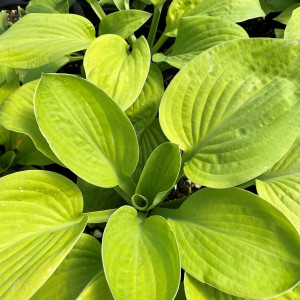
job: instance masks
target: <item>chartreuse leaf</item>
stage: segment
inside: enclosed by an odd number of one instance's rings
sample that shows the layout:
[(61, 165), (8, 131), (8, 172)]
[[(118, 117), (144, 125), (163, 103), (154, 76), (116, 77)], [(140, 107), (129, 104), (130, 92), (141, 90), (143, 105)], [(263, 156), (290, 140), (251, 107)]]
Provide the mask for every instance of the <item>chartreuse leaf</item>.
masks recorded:
[(7, 29), (7, 13), (5, 12), (0, 12), (0, 34), (4, 33)]
[(2, 173), (6, 171), (13, 163), (16, 156), (15, 152), (13, 151), (8, 151), (1, 155), (0, 153), (0, 173)]
[(285, 1), (279, 0), (260, 0), (261, 4), (261, 6), (266, 13), (273, 12), (281, 12), (287, 9), (291, 6), (299, 2), (299, 0), (283, 0)]
[(130, 9), (129, 4), (129, 0), (113, 0), (114, 3), (119, 10), (128, 10)]
[(6, 129), (6, 128), (1, 125), (0, 126), (0, 145), (5, 145), (8, 141), (10, 137), (10, 131)]
[(138, 137), (141, 136), (142, 132), (150, 125), (155, 118), (158, 112), (160, 102), (164, 92), (164, 85), (162, 73), (156, 65), (152, 63), (150, 67), (149, 73), (143, 88), (140, 94), (137, 99), (125, 112), (129, 118), (134, 127)]
[(299, 61), (300, 49), (300, 40), (291, 41), (272, 39), (243, 39), (221, 44), (210, 49), (198, 56), (179, 72), (168, 87), (163, 97), (160, 107), (160, 122), (163, 130), (168, 139), (179, 146), (185, 152), (183, 159), (185, 163), (184, 170), (189, 179), (199, 184), (217, 188), (223, 188), (241, 184), (265, 172), (285, 154), (294, 142), (299, 130), (299, 121), (297, 116), (300, 112), (298, 75), (300, 71)]
[(292, 16), (294, 10), (300, 7), (300, 3), (297, 3), (289, 7), (279, 15), (275, 18), (273, 19), (285, 25), (287, 25)]
[(218, 44), (231, 40), (245, 38), (249, 37), (247, 33), (243, 28), (231, 21), (218, 17), (214, 17), (199, 15), (201, 16), (188, 17), (182, 18), (179, 24), (177, 37), (172, 51), (169, 55), (165, 55), (158, 53), (153, 56), (153, 60), (157, 62), (164, 61), (177, 68), (181, 68), (190, 61), (204, 51)]
[(181, 157), (178, 145), (170, 143), (164, 143), (156, 148), (149, 158), (144, 168), (136, 188), (135, 194), (132, 198), (132, 204), (137, 208), (141, 210), (149, 210), (161, 203), (166, 195), (175, 184), (181, 167)]
[(256, 180), (256, 185), (259, 196), (265, 199), (276, 207), (287, 216), (300, 233), (300, 133), (295, 142), (291, 148), (283, 158), (276, 163), (272, 168), (262, 175)]
[(0, 216), (1, 220), (0, 227), (0, 274), (1, 279), (0, 292), (1, 299), (28, 299), (47, 281), (75, 244), (82, 233), (87, 222), (88, 218), (81, 215), (83, 204), (81, 193), (74, 183), (59, 174), (46, 171), (23, 171), (0, 178)]
[(19, 85), (19, 79), (17, 74), (14, 78), (6, 82), (1, 85), (0, 90), (0, 103), (1, 105), (4, 101), (6, 99), (16, 90), (18, 89)]
[[(203, 283), (195, 279), (191, 276), (185, 272), (184, 282), (186, 297), (187, 300), (239, 300), (243, 300), (243, 298), (237, 297), (224, 293), (217, 289), (209, 285)], [(299, 299), (300, 295), (300, 284), (297, 287), (290, 291), (278, 297), (272, 298), (274, 300), (295, 300)]]
[(133, 128), (129, 120), (117, 104), (105, 93), (97, 87), (86, 80), (70, 75), (46, 74), (41, 79), (35, 93), (34, 102), (36, 118), (41, 131), (46, 138), (51, 148), (60, 160), (77, 175), (90, 183), (104, 187), (112, 187), (116, 185), (122, 185), (133, 172), (138, 161), (138, 148), (137, 139)]
[(194, 0), (190, 1), (186, 0), (173, 0), (168, 10), (166, 21), (166, 25), (165, 34), (169, 36), (176, 36), (178, 26), (181, 18), (183, 17), (190, 16), (203, 15), (217, 17), (221, 17), (230, 21), (235, 22), (240, 22), (248, 19), (265, 16), (265, 14), (261, 8), (259, 0)]
[(300, 8), (296, 8), (298, 9), (295, 9), (287, 25), (285, 30), (284, 37), (286, 39), (296, 39), (300, 38)]
[(137, 182), (139, 179), (143, 169), (147, 161), (151, 154), (159, 145), (168, 141), (161, 129), (158, 119), (154, 119), (150, 126), (145, 129), (139, 138), (139, 160), (137, 166), (133, 175), (134, 180)]
[(83, 212), (89, 212), (106, 210), (120, 207), (126, 203), (118, 193), (114, 189), (102, 188), (91, 184), (78, 177), (77, 181), (77, 185), (82, 193), (84, 202), (84, 207)]
[(98, 274), (103, 270), (101, 259), (101, 244), (93, 237), (87, 234), (83, 234), (73, 248), (53, 274), (31, 299), (34, 300), (51, 299), (58, 299), (63, 300), (76, 299), (92, 280)]
[(99, 35), (108, 34), (115, 34), (120, 36), (125, 39), (131, 35), (137, 30), (151, 17), (150, 13), (140, 10), (123, 10), (112, 13), (108, 15), (101, 21), (99, 31)]
[(27, 134), (33, 141), (38, 150), (55, 162), (61, 164), (61, 163), (50, 148), (48, 143), (41, 133), (36, 121), (34, 113), (33, 105), (33, 101), (34, 93), (38, 82), (37, 80), (26, 84), (21, 87), (17, 90), (4, 102), (0, 108), (0, 123), (6, 128), (13, 131)]
[(127, 206), (123, 206), (110, 217), (104, 232), (102, 250), (103, 263), (106, 276), (109, 286), (114, 297), (119, 300), (126, 299), (158, 299), (162, 300), (173, 299), (178, 289), (180, 278), (180, 263), (178, 249), (175, 238), (166, 221), (161, 216), (154, 216), (147, 219), (145, 213), (138, 213), (134, 208)]
[(77, 299), (78, 300), (114, 300), (114, 299), (108, 286), (105, 276), (104, 271), (101, 271), (90, 283), (84, 290)]
[(26, 166), (33, 165), (43, 166), (46, 165), (53, 164), (53, 161), (47, 157), (41, 152), (37, 149), (32, 141), (28, 136), (24, 136), (21, 141), (17, 149), (17, 154), (15, 159), (14, 162), (15, 165), (28, 165)]
[(85, 18), (77, 15), (67, 14), (36, 14), (28, 14), (22, 18), (8, 30), (0, 36), (0, 65), (4, 65), (9, 67), (22, 69), (35, 68), (46, 64), (67, 54), (87, 48), (90, 43), (95, 39), (95, 30), (93, 25)]
[(128, 54), (128, 44), (124, 39), (117, 35), (108, 34), (98, 37), (88, 48), (84, 60), (84, 66), (86, 73), (87, 79), (97, 85), (115, 100), (123, 110), (126, 110), (137, 98), (142, 90), (148, 74), (150, 65), (150, 52), (148, 44), (144, 37), (137, 39), (133, 46), (132, 52)]
[(250, 192), (235, 188), (221, 190), (205, 188), (195, 193), (184, 202), (179, 209), (168, 209), (158, 208), (152, 212), (168, 218), (168, 223), (176, 237), (180, 252), (182, 268), (196, 279), (214, 286), (224, 292), (233, 295), (245, 298), (258, 299), (272, 297), (282, 294), (296, 285), (300, 280), (300, 238), (298, 232), (283, 214), (272, 205)]
[(283, 40), (284, 36), (284, 29), (279, 29), (275, 28), (274, 30), (276, 38), (282, 38)]
[(31, 0), (27, 6), (26, 7), (26, 11), (29, 13), (63, 13), (67, 14), (69, 11), (69, 5), (68, 0)]

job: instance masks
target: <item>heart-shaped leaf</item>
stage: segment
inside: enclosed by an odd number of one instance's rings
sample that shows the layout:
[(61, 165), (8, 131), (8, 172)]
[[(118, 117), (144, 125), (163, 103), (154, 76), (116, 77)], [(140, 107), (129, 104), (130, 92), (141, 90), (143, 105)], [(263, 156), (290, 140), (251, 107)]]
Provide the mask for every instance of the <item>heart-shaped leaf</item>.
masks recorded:
[(286, 39), (296, 39), (300, 38), (300, 8), (298, 8), (294, 10), (292, 15), (287, 25), (285, 30), (284, 37)]
[(296, 285), (300, 280), (300, 238), (298, 232), (283, 214), (268, 202), (249, 192), (235, 188), (220, 190), (206, 188), (195, 193), (184, 202), (178, 210), (158, 208), (152, 212), (168, 217), (168, 223), (176, 237), (180, 252), (182, 268), (196, 279), (209, 284), (226, 293), (244, 298), (257, 299), (274, 297), (287, 291)]
[(259, 196), (265, 199), (276, 207), (287, 216), (300, 233), (300, 133), (292, 147), (281, 160), (276, 163), (272, 168), (262, 175), (256, 180), (256, 185)]
[(97, 85), (115, 100), (123, 110), (126, 110), (137, 98), (141, 92), (148, 74), (150, 65), (150, 52), (148, 44), (144, 37), (140, 37), (133, 45), (132, 52), (128, 54), (128, 44), (124, 39), (116, 35), (107, 34), (99, 37), (88, 47), (84, 59), (84, 63), (87, 79)]
[(27, 6), (26, 7), (26, 11), (29, 13), (58, 13), (67, 14), (69, 11), (69, 5), (68, 0), (31, 0)]
[(0, 36), (0, 65), (4, 65), (9, 67), (25, 69), (38, 67), (46, 64), (67, 54), (87, 48), (90, 43), (95, 39), (95, 30), (93, 25), (85, 18), (77, 15), (67, 14), (33, 14), (26, 15), (22, 18), (8, 30)]
[(165, 34), (169, 36), (176, 36), (179, 23), (181, 18), (188, 16), (204, 15), (208, 16), (219, 17), (235, 22), (240, 22), (248, 19), (265, 16), (265, 14), (260, 5), (259, 0), (190, 0), (173, 0), (168, 10), (166, 21), (166, 25)]
[(81, 194), (76, 185), (66, 178), (58, 174), (46, 171), (24, 171), (5, 176), (0, 179), (0, 255), (0, 275), (1, 279), (0, 294), (1, 299), (29, 299), (46, 281), (60, 264), (79, 238), (89, 218), (82, 216), (83, 203)]
[(99, 35), (108, 34), (115, 34), (120, 36), (125, 39), (131, 35), (143, 25), (151, 16), (151, 14), (147, 12), (139, 10), (123, 10), (112, 13), (108, 15), (101, 21), (99, 31)]
[(177, 68), (181, 68), (201, 53), (206, 50), (220, 43), (235, 39), (248, 38), (247, 32), (240, 26), (231, 21), (219, 17), (201, 16), (188, 17), (182, 18), (179, 23), (178, 32), (174, 46), (171, 53), (169, 55), (165, 55), (158, 53), (153, 56), (153, 60), (157, 62), (164, 61)]
[(60, 160), (77, 175), (90, 183), (104, 187), (112, 187), (116, 185), (122, 185), (134, 171), (138, 160), (138, 147), (136, 135), (130, 122), (118, 105), (103, 91), (88, 81), (72, 75), (46, 74), (41, 79), (35, 93), (34, 102), (36, 118), (41, 131), (46, 138), (51, 148)]
[(181, 157), (178, 145), (170, 143), (164, 143), (155, 149), (149, 158), (144, 168), (136, 188), (135, 194), (132, 198), (133, 205), (142, 210), (149, 210), (156, 206), (164, 200), (164, 198), (176, 182), (181, 166)]
[(24, 85), (17, 90), (1, 105), (0, 110), (0, 123), (8, 129), (13, 131), (27, 134), (31, 138), (38, 150), (39, 150), (48, 157), (55, 162), (61, 164), (61, 163), (50, 148), (48, 143), (41, 133), (36, 121), (34, 113), (33, 104), (33, 100), (34, 94), (38, 81), (36, 80)]
[(146, 219), (143, 213), (138, 214), (134, 208), (127, 206), (123, 206), (111, 216), (107, 224), (103, 237), (102, 254), (105, 273), (111, 290), (115, 298), (120, 300), (131, 299), (158, 299), (165, 300), (173, 299), (178, 289), (180, 278), (180, 265), (178, 249), (174, 236), (167, 223), (162, 217), (154, 216)]
[(288, 150), (292, 145), (298, 133), (299, 127), (300, 102), (298, 95), (300, 91), (300, 68), (299, 64), (300, 44), (298, 40), (291, 41), (272, 39), (242, 39), (221, 44), (210, 49), (198, 56), (177, 74), (168, 87), (161, 102), (160, 111), (160, 123), (165, 134), (170, 141), (179, 145), (184, 152), (183, 160), (185, 163), (184, 170), (189, 179), (199, 184), (217, 188), (228, 187), (241, 184), (263, 173), (278, 161)]
[(134, 127), (138, 137), (140, 137), (142, 133), (152, 122), (155, 118), (158, 112), (160, 102), (164, 92), (164, 85), (162, 73), (156, 65), (152, 63), (150, 67), (149, 73), (143, 88), (138, 98), (125, 112), (129, 118)]
[(76, 299), (81, 293), (90, 283), (103, 269), (101, 259), (101, 244), (93, 237), (84, 233), (66, 257), (53, 274), (31, 299), (34, 300), (47, 300), (58, 299), (63, 300)]

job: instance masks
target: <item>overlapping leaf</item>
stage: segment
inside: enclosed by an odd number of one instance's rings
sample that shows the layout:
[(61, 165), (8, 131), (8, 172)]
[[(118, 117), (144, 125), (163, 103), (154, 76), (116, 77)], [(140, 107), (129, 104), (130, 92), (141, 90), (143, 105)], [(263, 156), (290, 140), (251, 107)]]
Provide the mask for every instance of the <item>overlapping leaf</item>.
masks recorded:
[(238, 22), (253, 18), (260, 17), (265, 15), (260, 5), (259, 0), (191, 0), (193, 1), (185, 0), (173, 0), (168, 10), (166, 21), (167, 25), (166, 26), (165, 33), (169, 36), (176, 36), (178, 26), (181, 18), (187, 16), (206, 15), (216, 17), (220, 17), (234, 22)]
[(287, 9), (291, 6), (299, 2), (299, 0), (283, 0), (285, 1), (279, 0), (260, 0), (261, 4), (261, 6), (266, 13), (273, 12), (281, 12)]
[(41, 288), (34, 295), (31, 299), (34, 300), (58, 299), (63, 300), (76, 299), (90, 283), (103, 269), (101, 259), (101, 245), (95, 238), (87, 234), (83, 234), (73, 248), (53, 274)]
[(285, 25), (287, 25), (289, 21), (292, 16), (293, 11), (299, 7), (300, 7), (300, 3), (296, 3), (288, 8), (275, 18), (273, 19)]
[(254, 178), (263, 173), (281, 158), (292, 145), (298, 133), (300, 108), (299, 97), (299, 70), (300, 40), (244, 39), (221, 44), (208, 50), (189, 63), (172, 81), (165, 93), (160, 106), (160, 123), (165, 134), (170, 141), (179, 145), (184, 152), (185, 174), (194, 182), (199, 184), (217, 188), (234, 186)]
[(13, 131), (27, 134), (33, 141), (38, 150), (39, 150), (48, 157), (55, 162), (60, 163), (60, 162), (50, 148), (48, 143), (45, 139), (41, 133), (36, 121), (34, 113), (33, 104), (34, 91), (37, 85), (38, 81), (36, 80), (22, 86), (16, 91), (4, 102), (0, 108), (0, 123), (8, 129)]
[(0, 238), (0, 295), (1, 299), (29, 299), (48, 279), (63, 260), (80, 236), (87, 222), (87, 218), (81, 215), (83, 206), (82, 197), (79, 190), (74, 183), (62, 176), (55, 173), (44, 171), (24, 171), (0, 178), (0, 216), (1, 220), (0, 227), (1, 231)]
[(69, 12), (69, 5), (68, 0), (31, 0), (27, 6), (26, 7), (26, 11), (29, 13), (65, 13), (65, 14)]
[(298, 9), (295, 9), (286, 27), (284, 34), (284, 38), (287, 39), (296, 39), (300, 38), (300, 8), (296, 8)]
[(145, 216), (138, 214), (134, 208), (127, 206), (123, 206), (110, 217), (104, 232), (102, 254), (105, 273), (111, 290), (115, 298), (119, 300), (136, 299), (155, 299), (166, 300), (173, 299), (178, 289), (180, 278), (180, 265), (178, 249), (174, 236), (167, 223), (162, 217), (156, 216), (151, 217), (145, 220)]
[(99, 31), (99, 35), (108, 34), (115, 34), (120, 36), (125, 39), (131, 35), (143, 25), (151, 16), (151, 14), (147, 12), (139, 10), (124, 10), (115, 12), (108, 15), (101, 21)]
[(295, 286), (300, 280), (300, 236), (293, 226), (281, 212), (267, 202), (255, 195), (246, 191), (234, 188), (222, 190), (215, 190), (206, 188), (192, 195), (183, 203), (179, 209), (159, 209), (153, 212), (168, 217), (168, 222), (176, 237), (180, 252), (182, 268), (196, 279), (216, 287), (226, 293), (244, 298), (257, 299), (272, 297), (282, 294)]
[(219, 17), (199, 16), (192, 17), (186, 17), (181, 19), (179, 24), (177, 37), (172, 51), (169, 55), (165, 55), (158, 53), (153, 56), (153, 60), (157, 62), (164, 61), (177, 68), (181, 68), (190, 61), (204, 51), (218, 44), (231, 40), (244, 38), (248, 38), (248, 34), (243, 28), (231, 21)]
[(36, 90), (34, 101), (36, 118), (41, 131), (46, 138), (52, 150), (63, 163), (81, 178), (93, 184), (105, 187), (111, 187), (121, 184), (134, 172), (138, 159), (138, 148), (137, 139), (133, 128), (129, 120), (117, 104), (105, 93), (97, 87), (86, 80), (71, 75), (47, 74), (42, 77)]
[(89, 47), (84, 58), (84, 63), (87, 79), (97, 85), (115, 100), (124, 111), (133, 104), (141, 92), (148, 74), (150, 65), (150, 52), (148, 44), (144, 37), (141, 37), (134, 43), (132, 51), (129, 55), (128, 50), (128, 44), (124, 39), (117, 35), (107, 34), (97, 38)]
[(87, 48), (90, 43), (95, 39), (95, 29), (90, 21), (78, 15), (58, 14), (37, 14), (33, 13), (25, 16), (21, 19), (7, 31), (0, 36), (0, 65), (16, 68), (25, 69), (38, 67), (46, 64), (67, 54)]

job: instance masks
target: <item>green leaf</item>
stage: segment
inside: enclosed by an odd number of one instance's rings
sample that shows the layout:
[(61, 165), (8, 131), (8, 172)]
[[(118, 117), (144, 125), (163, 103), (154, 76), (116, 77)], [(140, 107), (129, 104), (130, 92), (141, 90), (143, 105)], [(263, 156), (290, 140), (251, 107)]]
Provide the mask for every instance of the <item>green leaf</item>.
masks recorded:
[(287, 25), (285, 30), (284, 37), (286, 39), (296, 39), (300, 38), (300, 8), (298, 8), (294, 10), (291, 18)]
[(279, 29), (275, 28), (274, 30), (276, 38), (280, 38), (283, 39), (284, 37), (284, 29)]
[(15, 165), (23, 165), (28, 166), (33, 165), (42, 166), (52, 164), (54, 162), (47, 157), (41, 152), (37, 149), (32, 141), (28, 136), (24, 136), (20, 144), (17, 149), (17, 154), (16, 158), (14, 162)]
[(78, 177), (77, 181), (77, 185), (81, 191), (83, 197), (84, 203), (84, 207), (83, 212), (89, 212), (106, 210), (120, 207), (126, 203), (117, 192), (113, 189), (102, 188), (91, 184)]
[(269, 170), (261, 176), (257, 178), (256, 183), (257, 190), (259, 195), (279, 209), (283, 213), (287, 216), (300, 233), (300, 133), (295, 142), (289, 151)]
[(195, 279), (191, 276), (189, 274), (185, 273), (184, 280), (185, 293), (186, 293), (187, 300), (219, 300), (223, 299), (230, 300), (244, 300), (241, 298), (237, 297), (226, 294), (209, 285), (203, 283)]
[(6, 31), (7, 29), (7, 13), (5, 12), (0, 12), (0, 35)]
[(166, 138), (161, 129), (158, 119), (154, 119), (153, 121), (148, 128), (145, 129), (139, 138), (139, 160), (137, 166), (133, 175), (134, 180), (137, 182), (139, 179), (143, 169), (147, 161), (151, 154), (157, 147), (163, 143), (168, 142), (167, 138)]
[(181, 166), (181, 157), (178, 145), (170, 143), (164, 143), (156, 148), (151, 155), (148, 160), (139, 179), (135, 193), (132, 199), (133, 205), (142, 210), (149, 210), (156, 206), (164, 200), (164, 198), (172, 188), (176, 182)]
[(34, 80), (38, 79), (45, 73), (56, 73), (59, 69), (65, 65), (70, 61), (70, 57), (69, 55), (65, 55), (65, 56), (59, 58), (53, 61), (52, 61), (45, 65), (35, 68), (26, 71), (25, 76), (24, 74), (23, 84), (27, 83)]
[(26, 7), (26, 11), (29, 13), (56, 13), (67, 14), (69, 11), (69, 5), (68, 0), (31, 0), (27, 6)]
[(0, 88), (0, 104), (2, 104), (14, 91), (18, 89), (20, 84), (19, 83), (19, 78), (17, 74), (14, 78), (2, 84)]
[(38, 150), (55, 162), (61, 164), (61, 163), (50, 148), (48, 143), (42, 134), (39, 128), (35, 118), (33, 106), (33, 100), (34, 94), (38, 81), (33, 81), (24, 85), (17, 90), (4, 102), (0, 108), (0, 123), (6, 128), (13, 131), (23, 133), (27, 135), (31, 138)]
[(147, 12), (139, 10), (123, 10), (112, 13), (108, 15), (101, 21), (99, 31), (99, 35), (108, 34), (113, 34), (121, 36), (124, 39), (126, 39), (142, 26), (151, 16), (151, 14)]
[(98, 37), (88, 48), (84, 60), (84, 66), (87, 79), (97, 85), (115, 100), (124, 111), (133, 104), (141, 92), (146, 80), (149, 71), (150, 63), (150, 52), (148, 44), (144, 37), (137, 39), (133, 46), (132, 52), (128, 55), (128, 44), (124, 39), (116, 35), (109, 34)]
[(127, 206), (123, 206), (111, 216), (108, 222), (103, 236), (102, 255), (104, 268), (107, 280), (113, 295), (117, 300), (134, 299), (173, 299), (178, 290), (180, 279), (180, 265), (178, 249), (175, 238), (166, 221), (161, 216), (154, 216), (146, 219), (142, 212), (138, 214), (134, 208)]
[(176, 210), (163, 209), (159, 208), (152, 212), (168, 217), (168, 223), (176, 237), (180, 252), (182, 268), (196, 279), (213, 286), (226, 293), (240, 297), (253, 299), (270, 298), (282, 294), (296, 285), (300, 279), (300, 238), (298, 233), (285, 216), (278, 210), (267, 202), (252, 193), (236, 188), (217, 190), (207, 188), (199, 191), (191, 196)]
[[(187, 300), (224, 300), (222, 299), (231, 300), (243, 300), (243, 298), (236, 297), (228, 294), (226, 294), (209, 285), (202, 283), (191, 276), (185, 272), (184, 282), (185, 290), (187, 296)], [(297, 287), (281, 296), (271, 299), (276, 300), (295, 300), (299, 299), (300, 295), (300, 284)]]
[(111, 187), (122, 184), (133, 172), (138, 160), (138, 148), (137, 139), (133, 128), (129, 120), (116, 103), (105, 93), (97, 87), (86, 80), (70, 75), (46, 74), (41, 79), (35, 93), (34, 104), (37, 121), (41, 131), (48, 141), (51, 148), (60, 160), (77, 175), (90, 183), (104, 187)]
[(266, 13), (273, 12), (281, 12), (285, 10), (294, 4), (298, 3), (300, 1), (298, 0), (260, 0), (261, 4), (261, 6)]
[(83, 204), (81, 193), (74, 183), (59, 174), (46, 171), (25, 171), (16, 173), (0, 178), (0, 216), (1, 220), (0, 227), (0, 275), (1, 279), (0, 294), (1, 299), (29, 299), (47, 280), (54, 272), (77, 241), (85, 227), (88, 218), (81, 215)]
[(87, 19), (77, 15), (67, 14), (28, 14), (22, 18), (7, 31), (0, 36), (0, 65), (22, 69), (35, 68), (46, 64), (67, 54), (87, 48), (90, 43), (95, 39), (95, 30), (93, 25)]
[(68, 0), (69, 4), (69, 8), (70, 7), (78, 0)]
[(152, 63), (150, 67), (149, 73), (143, 88), (140, 94), (137, 99), (125, 112), (129, 118), (134, 127), (138, 137), (140, 137), (143, 131), (152, 123), (156, 116), (158, 112), (160, 102), (164, 92), (164, 85), (162, 73), (156, 65)]
[(8, 151), (1, 155), (0, 156), (0, 173), (2, 173), (6, 171), (13, 163), (16, 156), (16, 155), (14, 151)]
[(200, 15), (200, 16), (182, 18), (179, 24), (177, 37), (172, 52), (168, 55), (158, 53), (153, 56), (153, 61), (158, 62), (164, 61), (177, 68), (181, 68), (201, 53), (206, 50), (218, 44), (231, 40), (245, 38), (249, 37), (247, 33), (243, 28), (231, 21), (217, 17), (213, 17)]
[(58, 299), (63, 300), (76, 299), (89, 284), (98, 273), (102, 271), (101, 252), (101, 244), (93, 237), (87, 234), (83, 234), (73, 248), (53, 274), (41, 288), (34, 295), (31, 299), (34, 300)]
[(278, 16), (274, 18), (274, 20), (279, 22), (285, 25), (287, 25), (289, 21), (292, 16), (293, 11), (297, 8), (300, 7), (300, 3), (297, 3), (289, 7), (279, 15)]
[(288, 150), (292, 145), (298, 133), (300, 106), (298, 94), (300, 86), (298, 82), (300, 69), (299, 64), (300, 40), (289, 41), (276, 39), (244, 39), (224, 43), (207, 50), (192, 61), (176, 75), (166, 90), (160, 106), (160, 122), (163, 130), (168, 139), (179, 146), (185, 152), (183, 157), (185, 173), (190, 180), (198, 184), (216, 188), (223, 188), (241, 184), (263, 173), (278, 161)]
[(129, 0), (113, 0), (114, 3), (119, 10), (128, 10), (130, 9), (129, 4)]
[(169, 36), (176, 36), (179, 23), (182, 17), (191, 16), (203, 15), (223, 18), (233, 22), (240, 22), (248, 19), (265, 16), (265, 15), (260, 5), (259, 0), (194, 0), (190, 1), (186, 0), (173, 0), (169, 7), (166, 20), (166, 25), (165, 34)]
[(185, 294), (183, 282), (181, 282), (179, 288), (178, 293), (176, 295), (175, 300), (185, 300), (187, 299)]
[(84, 290), (77, 299), (78, 300), (114, 300), (107, 283), (105, 276), (104, 271), (101, 271)]
[(10, 138), (10, 131), (6, 129), (6, 128), (1, 125), (0, 126), (0, 145), (4, 145), (8, 143), (8, 141)]

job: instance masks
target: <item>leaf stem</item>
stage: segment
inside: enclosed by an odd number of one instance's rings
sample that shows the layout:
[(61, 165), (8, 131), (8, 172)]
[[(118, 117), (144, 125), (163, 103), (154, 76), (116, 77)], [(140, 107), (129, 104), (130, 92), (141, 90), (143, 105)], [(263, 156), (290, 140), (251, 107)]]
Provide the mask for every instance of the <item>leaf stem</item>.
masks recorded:
[(154, 6), (154, 13), (150, 29), (147, 40), (149, 45), (150, 49), (152, 49), (154, 42), (157, 30), (160, 17), (161, 13), (161, 11), (160, 7)]
[(117, 209), (109, 209), (111, 210), (107, 210), (92, 212), (82, 214), (85, 216), (88, 216), (88, 223), (102, 223), (107, 222), (110, 217)]
[(158, 51), (164, 44), (168, 39), (169, 37), (163, 34), (156, 43), (153, 47), (152, 50), (152, 55), (158, 52)]
[(76, 56), (70, 56), (69, 61), (69, 62), (73, 62), (81, 60), (83, 60), (84, 56), (82, 55), (78, 55)]
[[(136, 186), (136, 185), (131, 176), (126, 176), (128, 177), (123, 177), (121, 181), (120, 179), (119, 188), (122, 190), (115, 189), (127, 202), (131, 204), (131, 199), (134, 194), (135, 194)], [(122, 193), (123, 195), (123, 196), (121, 195)], [(125, 198), (123, 197), (125, 196)], [(125, 192), (125, 195), (124, 194)]]
[(106, 18), (106, 15), (104, 11), (100, 5), (99, 4), (97, 0), (86, 0), (91, 6), (94, 11), (101, 21), (105, 16)]

